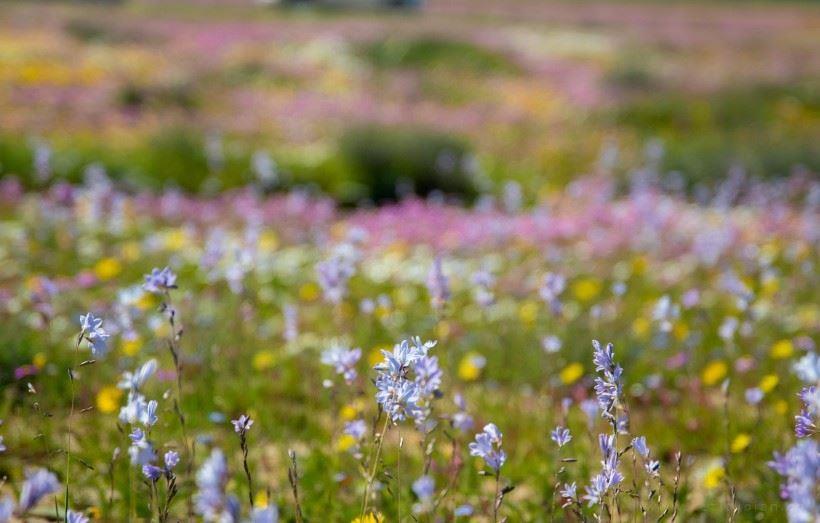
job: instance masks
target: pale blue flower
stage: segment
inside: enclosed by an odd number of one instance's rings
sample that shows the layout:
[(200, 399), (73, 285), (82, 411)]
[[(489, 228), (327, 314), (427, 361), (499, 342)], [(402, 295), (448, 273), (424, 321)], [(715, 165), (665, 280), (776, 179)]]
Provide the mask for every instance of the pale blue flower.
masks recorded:
[(482, 458), (488, 466), (496, 472), (502, 467), (506, 460), (506, 455), (502, 448), (502, 434), (494, 423), (488, 423), (481, 432), (475, 436), (475, 441), (469, 444), (470, 455)]
[(56, 476), (51, 472), (45, 469), (30, 469), (25, 472), (25, 480), (21, 490), (19, 502), (19, 511), (24, 514), (39, 503), (39, 501), (48, 495), (57, 492), (60, 488), (60, 484)]
[(560, 449), (562, 447), (571, 441), (572, 437), (569, 429), (558, 426), (551, 432), (550, 436), (551, 440), (555, 442)]
[(254, 422), (249, 416), (243, 414), (238, 419), (230, 421), (234, 427), (235, 432), (239, 434), (245, 433), (250, 429)]
[(156, 268), (152, 269), (151, 273), (145, 276), (145, 282), (143, 285), (143, 289), (150, 293), (161, 294), (173, 289), (177, 289), (176, 281), (178, 276), (168, 267), (161, 269)]

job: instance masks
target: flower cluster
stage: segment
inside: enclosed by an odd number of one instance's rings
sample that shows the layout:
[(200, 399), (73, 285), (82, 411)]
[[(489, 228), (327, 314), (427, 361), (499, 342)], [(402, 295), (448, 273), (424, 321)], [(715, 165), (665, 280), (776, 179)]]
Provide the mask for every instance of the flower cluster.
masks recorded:
[(361, 357), (361, 348), (355, 348), (352, 349), (338, 344), (334, 344), (324, 351), (321, 356), (321, 362), (326, 365), (332, 366), (337, 374), (342, 376), (345, 381), (349, 386), (357, 377), (356, 365)]
[(421, 342), (420, 338), (416, 337), (395, 345), (392, 352), (383, 350), (384, 360), (374, 367), (378, 372), (375, 384), (377, 389), (376, 400), (395, 425), (407, 418), (411, 418), (421, 427), (427, 419), (431, 403), (441, 382), (441, 371), (439, 370), (437, 358), (428, 356), (428, 351), (437, 343), (433, 341)]
[(614, 349), (611, 343), (603, 347), (596, 339), (592, 342), (594, 349), (593, 362), (595, 366), (595, 370), (603, 375), (595, 378), (594, 389), (603, 417), (609, 420), (613, 423), (616, 423), (616, 410), (619, 400), (621, 392), (621, 386), (620, 379), (623, 372), (622, 367), (614, 362)]
[(239, 521), (240, 513), (239, 501), (233, 496), (226, 494), (226, 487), (229, 477), (226, 459), (221, 450), (215, 448), (197, 472), (196, 477), (197, 492), (195, 498), (195, 506), (197, 514), (201, 515), (206, 522), (226, 522), (231, 523)]
[(478, 433), (475, 437), (475, 441), (469, 444), (469, 449), (470, 455), (482, 458), (489, 467), (497, 474), (506, 461), (506, 454), (502, 447), (502, 439), (503, 435), (495, 424), (489, 423), (484, 427), (482, 432)]
[(81, 330), (81, 338), (86, 340), (91, 348), (92, 354), (96, 356), (104, 356), (108, 351), (107, 341), (110, 336), (105, 330), (102, 325), (104, 320), (89, 312), (88, 314), (80, 316)]

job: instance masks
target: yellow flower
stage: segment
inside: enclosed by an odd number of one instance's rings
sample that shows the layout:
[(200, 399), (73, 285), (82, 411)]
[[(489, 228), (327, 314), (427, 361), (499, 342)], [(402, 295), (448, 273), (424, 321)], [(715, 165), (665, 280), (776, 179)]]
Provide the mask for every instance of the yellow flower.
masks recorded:
[(356, 443), (356, 438), (351, 435), (347, 434), (343, 434), (336, 442), (336, 449), (341, 452), (345, 452), (352, 448)]
[(479, 354), (474, 352), (470, 352), (463, 357), (460, 362), (458, 368), (458, 374), (459, 378), (465, 381), (474, 381), (478, 379), (486, 362), (485, 358)]
[(785, 400), (781, 400), (777, 402), (776, 402), (774, 407), (776, 412), (781, 415), (786, 414), (788, 411), (788, 404)]
[(385, 520), (383, 515), (380, 513), (369, 513), (362, 517), (357, 517), (353, 519), (351, 523), (384, 523)]
[(318, 299), (320, 294), (320, 290), (316, 284), (312, 282), (309, 282), (302, 285), (299, 289), (299, 296), (302, 301), (308, 301), (306, 302), (314, 301)]
[(646, 257), (642, 256), (637, 256), (632, 261), (632, 270), (633, 274), (638, 275), (642, 275), (646, 270), (648, 266), (648, 261)]
[(120, 252), (123, 259), (127, 261), (134, 261), (138, 259), (141, 253), (141, 249), (139, 243), (134, 241), (130, 241), (122, 245)]
[(787, 339), (784, 339), (777, 342), (771, 347), (770, 352), (770, 356), (774, 359), (784, 359), (788, 358), (792, 355), (794, 351), (794, 347), (791, 341)]
[(352, 420), (357, 417), (358, 412), (355, 406), (349, 404), (343, 406), (340, 411), (340, 416), (342, 420), (348, 421)]
[(32, 364), (39, 369), (42, 369), (45, 365), (47, 361), (47, 357), (44, 353), (40, 352), (34, 355), (32, 360)]
[(685, 322), (677, 322), (673, 327), (673, 334), (677, 341), (681, 341), (685, 340), (689, 334), (689, 328)]
[(187, 234), (184, 228), (178, 228), (167, 231), (163, 238), (166, 249), (174, 251), (182, 249), (187, 243)]
[(602, 286), (600, 280), (590, 277), (579, 280), (573, 283), (572, 290), (575, 297), (582, 302), (587, 302), (593, 300), (600, 293)]
[(260, 235), (259, 244), (260, 249), (264, 251), (274, 251), (278, 248), (279, 244), (278, 237), (275, 232), (271, 231), (266, 231)]
[(437, 326), (437, 335), (438, 339), (442, 340), (446, 339), (449, 335), (451, 330), (450, 325), (447, 321), (440, 321)]
[(733, 440), (730, 445), (730, 449), (732, 453), (739, 453), (743, 451), (748, 447), (751, 442), (751, 438), (748, 434), (744, 433), (739, 433)]
[(97, 394), (96, 401), (97, 409), (104, 414), (112, 413), (119, 409), (120, 399), (122, 395), (122, 391), (118, 388), (114, 386), (103, 387)]
[(259, 490), (254, 497), (254, 507), (258, 507), (263, 508), (268, 506), (269, 502), (267, 492), (264, 490)]
[(728, 371), (728, 366), (723, 360), (715, 360), (706, 365), (702, 372), (702, 380), (705, 385), (710, 386), (715, 384), (725, 377)]
[(709, 468), (704, 476), (703, 480), (704, 486), (708, 489), (713, 489), (719, 486), (725, 474), (724, 468), (720, 464), (716, 464)]
[(139, 299), (137, 301), (136, 306), (141, 310), (147, 310), (150, 308), (154, 307), (155, 303), (155, 299), (153, 295), (147, 292), (143, 292)]
[(129, 356), (134, 356), (140, 351), (141, 347), (141, 340), (137, 337), (132, 338), (123, 338), (122, 343), (122, 351), (124, 355)]
[(275, 361), (275, 355), (273, 351), (269, 350), (260, 350), (254, 354), (252, 361), (252, 365), (254, 369), (258, 371), (262, 371), (270, 368), (274, 365)]
[(110, 257), (101, 259), (97, 262), (94, 268), (94, 272), (98, 279), (105, 281), (112, 279), (120, 273), (122, 269), (121, 263), (117, 259)]
[(760, 382), (759, 387), (764, 393), (768, 393), (776, 387), (779, 382), (778, 375), (770, 374), (763, 377)]
[(537, 318), (538, 312), (538, 307), (537, 303), (531, 300), (528, 300), (521, 304), (519, 311), (519, 317), (521, 322), (527, 324), (531, 324), (535, 322)]
[(635, 319), (632, 325), (632, 331), (637, 337), (642, 338), (646, 336), (649, 332), (650, 328), (650, 322), (645, 318), (640, 317)]
[(576, 362), (570, 364), (566, 367), (560, 372), (560, 378), (563, 383), (568, 385), (573, 383), (579, 379), (583, 375), (584, 371), (584, 366), (580, 363)]

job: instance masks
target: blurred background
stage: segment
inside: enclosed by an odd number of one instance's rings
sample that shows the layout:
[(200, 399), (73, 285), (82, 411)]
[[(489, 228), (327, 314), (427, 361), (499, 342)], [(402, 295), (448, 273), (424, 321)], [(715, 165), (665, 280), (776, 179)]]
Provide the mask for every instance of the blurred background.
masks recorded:
[(532, 202), (585, 174), (601, 172), (627, 180), (648, 163), (659, 168), (668, 189), (702, 200), (730, 173), (775, 180), (802, 171), (813, 177), (820, 169), (820, 9), (816, 2), (742, 1), (360, 0), (261, 2), (237, 0), (5, 1), (0, 6), (0, 177), (16, 176), (27, 188), (36, 189), (105, 172), (128, 191), (177, 189), (206, 196), (253, 182), (267, 192), (299, 187), (331, 196), (342, 205), (375, 205), (411, 194), (440, 194), (469, 204), (484, 193)]

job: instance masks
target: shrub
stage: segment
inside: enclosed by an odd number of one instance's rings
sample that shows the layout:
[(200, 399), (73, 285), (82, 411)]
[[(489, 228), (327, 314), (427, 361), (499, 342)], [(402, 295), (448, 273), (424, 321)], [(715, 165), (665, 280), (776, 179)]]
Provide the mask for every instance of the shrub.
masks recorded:
[(462, 139), (435, 131), (418, 128), (414, 129), (383, 127), (370, 125), (351, 129), (345, 132), (340, 139), (339, 148), (341, 156), (350, 166), (353, 176), (365, 189), (367, 197), (376, 203), (395, 200), (406, 191), (422, 196), (438, 191), (470, 201), (478, 194), (472, 167), (472, 155), (468, 144)]

